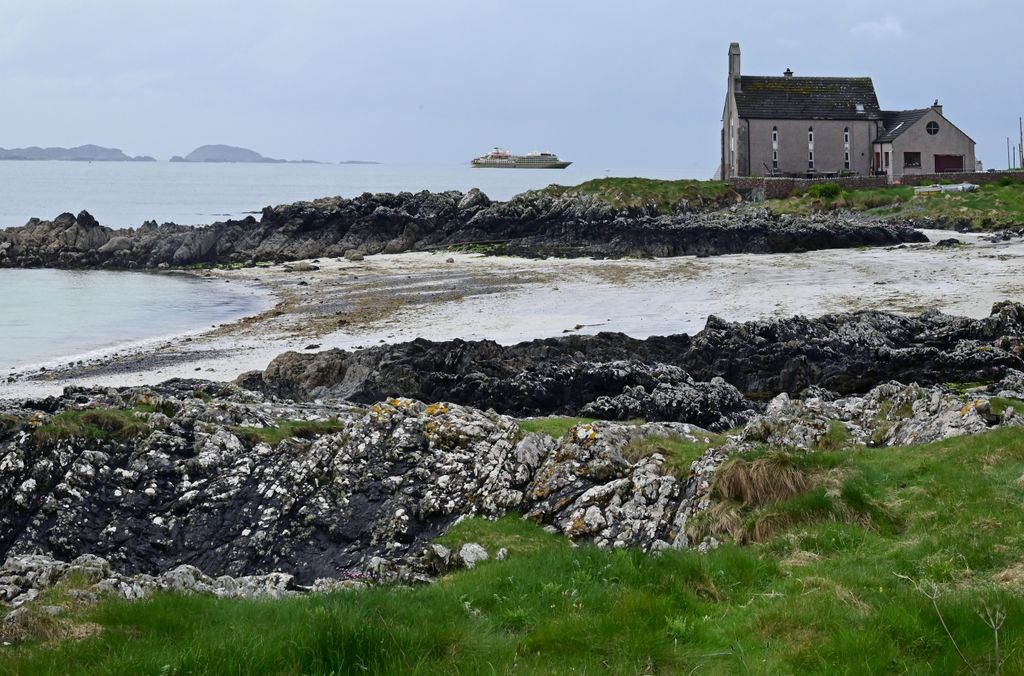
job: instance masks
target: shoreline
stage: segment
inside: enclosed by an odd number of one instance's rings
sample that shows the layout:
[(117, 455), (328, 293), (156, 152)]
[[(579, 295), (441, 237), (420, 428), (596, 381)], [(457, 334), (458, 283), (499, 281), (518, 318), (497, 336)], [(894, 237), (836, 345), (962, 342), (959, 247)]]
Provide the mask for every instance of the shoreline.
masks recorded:
[(563, 335), (617, 331), (638, 338), (700, 331), (711, 314), (732, 321), (801, 314), (814, 316), (863, 308), (915, 313), (930, 309), (974, 317), (986, 316), (993, 301), (1024, 296), (1024, 274), (1004, 262), (1024, 255), (1024, 242), (986, 243), (979, 236), (959, 235), (971, 245), (940, 249), (930, 244), (792, 254), (742, 254), (705, 258), (684, 257), (647, 260), (529, 259), (448, 252), (381, 254), (356, 262), (339, 259), (315, 259), (261, 268), (190, 271), (186, 274), (256, 285), (266, 293), (270, 308), (216, 327), (99, 351), (84, 367), (59, 365), (65, 358), (50, 360), (54, 367), (19, 369), (10, 373), (17, 381), (0, 383), (0, 401), (59, 394), (67, 385), (125, 386), (153, 384), (177, 377), (229, 381), (247, 371), (263, 369), (284, 351), (312, 352), (334, 348), (350, 350), (411, 340), (488, 339), (504, 344)]

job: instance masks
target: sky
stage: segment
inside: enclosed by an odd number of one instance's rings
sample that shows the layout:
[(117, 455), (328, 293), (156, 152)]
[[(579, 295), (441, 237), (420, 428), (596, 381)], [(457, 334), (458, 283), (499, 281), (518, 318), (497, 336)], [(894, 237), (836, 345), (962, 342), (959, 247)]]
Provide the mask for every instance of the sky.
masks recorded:
[(682, 177), (710, 178), (718, 163), (720, 122), (726, 89), (728, 44), (741, 42), (744, 74), (773, 75), (791, 67), (797, 75), (872, 76), (883, 109), (920, 108), (940, 99), (947, 117), (977, 142), (977, 154), (987, 167), (1006, 167), (1006, 137), (1015, 133), (1024, 108), (1019, 34), (1024, 22), (1024, 1), (991, 0), (866, 3), (805, 1), (695, 3), (682, 0), (245, 0), (1, 0), (0, 5), (0, 147), (102, 145), (165, 159), (211, 142), (245, 146), (271, 157), (328, 161), (363, 159), (410, 165), (459, 164), (498, 145), (514, 151), (550, 150), (585, 167), (672, 169)]

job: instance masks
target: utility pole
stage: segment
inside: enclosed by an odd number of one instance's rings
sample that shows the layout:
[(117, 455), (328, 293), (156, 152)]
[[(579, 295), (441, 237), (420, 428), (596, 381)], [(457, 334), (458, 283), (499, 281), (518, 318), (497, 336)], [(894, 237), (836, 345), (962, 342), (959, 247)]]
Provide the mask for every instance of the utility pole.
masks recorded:
[(1010, 152), (1011, 145), (1009, 136), (1007, 138), (1007, 162), (1008, 170), (1012, 169), (1013, 167), (1011, 163), (1011, 150)]
[(1018, 117), (1019, 127), (1019, 146), (1018, 157), (1022, 166), (1020, 167), (1024, 169), (1024, 117)]

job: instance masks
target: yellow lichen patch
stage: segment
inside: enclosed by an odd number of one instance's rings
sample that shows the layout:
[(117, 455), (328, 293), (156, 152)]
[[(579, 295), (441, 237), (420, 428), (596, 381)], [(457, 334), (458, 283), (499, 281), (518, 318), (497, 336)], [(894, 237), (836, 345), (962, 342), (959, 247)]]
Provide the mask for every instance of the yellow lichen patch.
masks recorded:
[(425, 410), (426, 415), (431, 416), (436, 416), (445, 414), (449, 412), (449, 408), (447, 404), (443, 403), (434, 403), (427, 406)]
[(961, 416), (965, 416), (973, 409), (977, 408), (977, 407), (984, 402), (981, 400), (972, 400), (966, 404), (962, 407), (960, 412)]
[(598, 434), (594, 426), (590, 423), (582, 423), (572, 428), (571, 433), (572, 437), (578, 444), (584, 448), (588, 448), (596, 441)]

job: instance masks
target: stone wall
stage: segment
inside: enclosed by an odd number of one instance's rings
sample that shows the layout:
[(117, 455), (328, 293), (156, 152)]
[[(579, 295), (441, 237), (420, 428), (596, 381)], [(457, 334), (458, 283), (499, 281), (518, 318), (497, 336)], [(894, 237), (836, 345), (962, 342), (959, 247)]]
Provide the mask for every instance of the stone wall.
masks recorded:
[(760, 201), (766, 199), (783, 199), (791, 196), (803, 194), (813, 185), (825, 183), (835, 183), (846, 189), (856, 189), (886, 187), (888, 183), (887, 176), (851, 176), (847, 177), (807, 179), (783, 177), (741, 177), (729, 179), (730, 186), (748, 201)]

